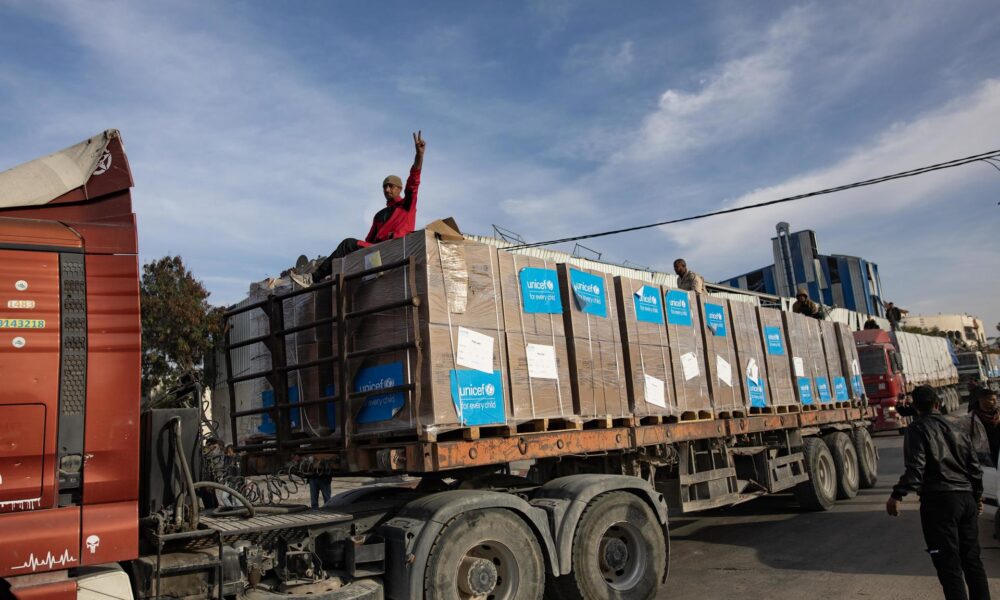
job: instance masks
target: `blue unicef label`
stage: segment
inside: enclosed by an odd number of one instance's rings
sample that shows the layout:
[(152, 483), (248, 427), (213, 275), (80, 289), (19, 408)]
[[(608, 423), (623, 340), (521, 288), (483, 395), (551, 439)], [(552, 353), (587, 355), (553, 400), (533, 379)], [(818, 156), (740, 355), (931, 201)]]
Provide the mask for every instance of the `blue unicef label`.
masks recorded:
[(663, 312), (659, 289), (649, 286), (644, 286), (634, 293), (634, 302), (636, 317), (638, 321), (646, 322), (663, 325), (664, 323)]
[(821, 402), (832, 402), (832, 397), (829, 385), (828, 379), (824, 377), (818, 377), (815, 379), (819, 397)]
[(846, 379), (843, 377), (834, 377), (834, 396), (837, 401), (849, 401), (849, 394)]
[(525, 313), (561, 314), (563, 311), (556, 270), (528, 267), (523, 269), (519, 272), (523, 309)]
[(797, 377), (797, 383), (801, 404), (806, 405), (811, 405), (813, 402), (812, 386), (809, 377)]
[(475, 370), (450, 370), (450, 377), (452, 398), (463, 425), (470, 426), (497, 424), (502, 424), (506, 423), (501, 373), (497, 370), (490, 374)]
[[(276, 423), (274, 419), (277, 415), (276, 411), (275, 413), (262, 413), (261, 418), (261, 423), (258, 427), (258, 431), (265, 434), (274, 434), (276, 431)], [(261, 392), (261, 403), (264, 408), (275, 406), (275, 396), (273, 390), (265, 390)], [(300, 427), (300, 413), (299, 408), (289, 408), (290, 426), (294, 429)], [(293, 386), (288, 389), (288, 404), (297, 404), (299, 401), (298, 386)]]
[(666, 295), (667, 315), (668, 323), (672, 325), (687, 326), (692, 326), (691, 312), (688, 293), (681, 290), (669, 290)]
[(570, 269), (570, 283), (577, 305), (582, 312), (606, 318), (608, 314), (604, 282), (604, 278), (599, 276), (573, 269)]
[(724, 307), (720, 305), (711, 303), (705, 303), (705, 316), (706, 324), (716, 337), (724, 337), (727, 335), (725, 321), (726, 321)]
[(855, 392), (855, 396), (859, 398), (863, 396), (865, 392), (861, 375), (854, 375), (852, 378), (852, 384)]
[(756, 384), (749, 376), (746, 380), (748, 394), (751, 406), (761, 408), (766, 407), (766, 403), (765, 388), (763, 380), (759, 378)]
[(782, 356), (785, 354), (783, 340), (780, 327), (765, 327), (764, 330), (767, 349), (768, 354)]
[[(385, 364), (361, 369), (355, 379), (354, 384), (354, 392), (364, 392), (395, 387), (404, 384), (403, 367), (403, 362)], [(388, 394), (367, 396), (355, 422), (361, 424), (372, 423), (391, 419), (404, 406), (405, 398), (403, 391)]]

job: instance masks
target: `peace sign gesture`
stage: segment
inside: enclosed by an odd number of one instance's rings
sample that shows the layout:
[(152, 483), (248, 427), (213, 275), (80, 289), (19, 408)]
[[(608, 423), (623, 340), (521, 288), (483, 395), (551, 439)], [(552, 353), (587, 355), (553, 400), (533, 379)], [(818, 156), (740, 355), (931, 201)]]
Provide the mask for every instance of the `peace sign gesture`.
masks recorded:
[(419, 132), (413, 133), (413, 137), (416, 153), (421, 156), (424, 152), (426, 144), (422, 137), (422, 131), (417, 131)]

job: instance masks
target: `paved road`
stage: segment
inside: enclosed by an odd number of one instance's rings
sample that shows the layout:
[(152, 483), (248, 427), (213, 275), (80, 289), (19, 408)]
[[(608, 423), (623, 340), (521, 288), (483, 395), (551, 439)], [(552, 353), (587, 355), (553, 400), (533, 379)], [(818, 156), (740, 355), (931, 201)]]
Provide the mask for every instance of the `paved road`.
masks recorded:
[[(908, 495), (903, 514), (893, 520), (884, 513), (884, 502), (902, 470), (902, 437), (894, 435), (875, 438), (881, 456), (879, 484), (872, 490), (862, 490), (854, 500), (839, 502), (833, 511), (818, 513), (801, 512), (790, 494), (759, 499), (736, 507), (672, 519), (671, 571), (667, 584), (657, 599), (721, 599), (728, 598), (776, 600), (829, 599), (929, 600), (943, 598), (920, 533), (917, 500)], [(1000, 599), (1000, 544), (992, 538), (994, 509), (988, 507), (980, 522), (980, 538), (993, 597)]]

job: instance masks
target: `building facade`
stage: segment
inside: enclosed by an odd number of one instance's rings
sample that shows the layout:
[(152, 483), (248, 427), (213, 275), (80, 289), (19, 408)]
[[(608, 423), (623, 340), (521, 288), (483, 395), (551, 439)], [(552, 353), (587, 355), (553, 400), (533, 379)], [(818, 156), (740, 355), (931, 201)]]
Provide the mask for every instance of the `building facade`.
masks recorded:
[(777, 223), (777, 236), (771, 239), (774, 264), (719, 282), (720, 284), (756, 292), (793, 297), (799, 287), (806, 286), (811, 298), (829, 306), (839, 307), (866, 314), (883, 316), (882, 289), (877, 264), (859, 257), (838, 254), (824, 255), (819, 253), (814, 230), (791, 232), (788, 222)]
[(938, 315), (908, 315), (901, 322), (902, 326), (929, 329), (936, 328), (941, 331), (950, 332), (957, 332), (966, 343), (974, 346), (987, 344), (986, 331), (982, 320), (966, 314), (940, 314)]

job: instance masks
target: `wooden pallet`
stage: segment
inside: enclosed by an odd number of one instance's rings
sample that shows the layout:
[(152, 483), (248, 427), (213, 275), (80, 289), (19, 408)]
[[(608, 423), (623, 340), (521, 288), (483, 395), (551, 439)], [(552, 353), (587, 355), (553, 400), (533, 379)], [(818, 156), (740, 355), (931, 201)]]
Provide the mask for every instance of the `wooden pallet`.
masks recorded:
[(753, 406), (749, 412), (744, 408), (717, 411), (717, 417), (722, 419), (743, 418), (747, 417), (749, 414), (753, 414)]
[(763, 407), (750, 407), (750, 415), (779, 414), (788, 414), (801, 412), (802, 406), (798, 404), (784, 404), (782, 405), (770, 405)]
[(684, 411), (677, 415), (673, 415), (666, 417), (665, 423), (693, 422), (700, 421), (706, 421), (713, 420), (715, 417), (711, 411), (703, 410), (699, 411)]
[(584, 418), (582, 421), (582, 427), (584, 430), (603, 429), (609, 429), (623, 427), (630, 427), (635, 425), (635, 417), (631, 416), (623, 417), (603, 416), (599, 417)]
[(853, 405), (851, 401), (838, 401), (833, 403), (834, 407), (839, 409), (840, 408), (851, 408)]

